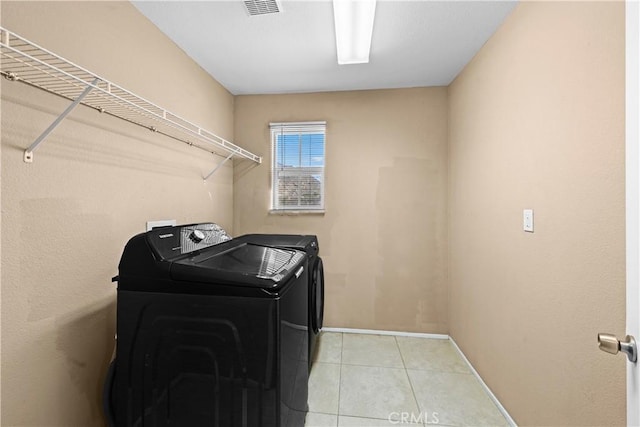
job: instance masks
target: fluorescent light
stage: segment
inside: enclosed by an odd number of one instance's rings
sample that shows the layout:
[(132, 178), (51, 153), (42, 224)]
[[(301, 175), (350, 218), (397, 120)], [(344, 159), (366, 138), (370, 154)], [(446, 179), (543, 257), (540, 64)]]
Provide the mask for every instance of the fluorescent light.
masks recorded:
[(376, 4), (376, 0), (333, 0), (334, 17), (335, 25), (337, 50), (338, 64), (355, 64), (368, 63), (371, 43)]

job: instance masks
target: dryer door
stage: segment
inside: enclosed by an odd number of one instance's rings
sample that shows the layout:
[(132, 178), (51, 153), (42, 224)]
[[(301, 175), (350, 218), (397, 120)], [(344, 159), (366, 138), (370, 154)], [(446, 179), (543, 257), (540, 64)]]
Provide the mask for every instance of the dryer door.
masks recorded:
[(322, 258), (318, 257), (313, 269), (312, 286), (312, 306), (313, 314), (311, 318), (312, 320), (312, 324), (313, 332), (317, 334), (323, 326), (324, 298), (324, 275)]

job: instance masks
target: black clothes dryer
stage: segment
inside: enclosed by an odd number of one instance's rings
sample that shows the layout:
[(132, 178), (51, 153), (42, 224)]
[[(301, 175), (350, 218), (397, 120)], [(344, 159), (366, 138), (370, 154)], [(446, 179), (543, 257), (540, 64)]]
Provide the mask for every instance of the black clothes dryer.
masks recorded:
[(304, 251), (307, 255), (309, 259), (309, 273), (308, 277), (309, 289), (309, 369), (311, 369), (312, 361), (316, 346), (318, 336), (323, 325), (324, 305), (324, 273), (322, 260), (319, 256), (319, 245), (317, 236), (313, 235), (288, 235), (266, 234), (248, 234), (233, 239), (241, 242), (245, 242), (273, 247), (288, 248)]
[(302, 251), (270, 247), (234, 240), (219, 243), (209, 223), (157, 229), (135, 236), (127, 243), (119, 265), (117, 305), (117, 350), (115, 374), (115, 421), (117, 426), (303, 426), (307, 409), (308, 359), (308, 258)]

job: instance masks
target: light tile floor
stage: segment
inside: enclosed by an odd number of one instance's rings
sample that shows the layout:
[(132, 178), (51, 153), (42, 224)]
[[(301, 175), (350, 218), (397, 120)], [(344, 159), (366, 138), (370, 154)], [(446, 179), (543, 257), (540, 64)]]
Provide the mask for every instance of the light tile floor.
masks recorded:
[(358, 426), (373, 427), (395, 425), (434, 426), (509, 426), (508, 422), (487, 394), (452, 344), (447, 340), (344, 333), (323, 332), (319, 337), (318, 349), (309, 379), (309, 407), (305, 427), (337, 427)]

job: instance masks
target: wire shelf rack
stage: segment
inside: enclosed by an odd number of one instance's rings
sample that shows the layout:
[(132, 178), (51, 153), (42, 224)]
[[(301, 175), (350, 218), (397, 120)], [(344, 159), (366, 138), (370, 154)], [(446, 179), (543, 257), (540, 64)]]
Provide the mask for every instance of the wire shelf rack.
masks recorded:
[(236, 156), (260, 163), (262, 158), (203, 128), (170, 112), (147, 100), (35, 44), (0, 26), (0, 74), (10, 81), (18, 81), (68, 99), (74, 101), (61, 116), (25, 150), (25, 161), (29, 162), (33, 161), (33, 152), (52, 130), (79, 104), (92, 108), (102, 113), (111, 115), (193, 146), (218, 155), (224, 154), (228, 155), (224, 161)]

